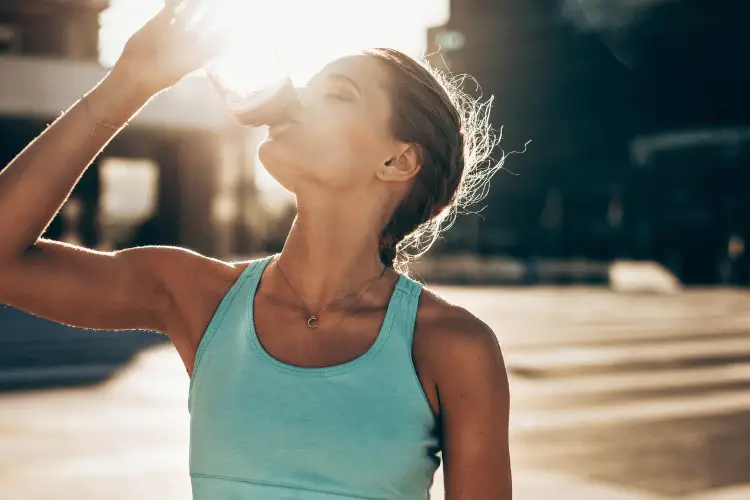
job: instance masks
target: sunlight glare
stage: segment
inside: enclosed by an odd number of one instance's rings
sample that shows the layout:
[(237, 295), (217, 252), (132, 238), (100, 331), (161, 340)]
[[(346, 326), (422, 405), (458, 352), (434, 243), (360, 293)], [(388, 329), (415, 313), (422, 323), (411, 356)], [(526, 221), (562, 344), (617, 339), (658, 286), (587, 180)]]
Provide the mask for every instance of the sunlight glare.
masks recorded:
[[(447, 22), (450, 0), (294, 0), (258, 1), (234, 0), (235, 7), (228, 13), (237, 18), (253, 19), (246, 9), (258, 9), (262, 17), (271, 17), (275, 22), (258, 23), (253, 26), (258, 32), (247, 33), (254, 40), (275, 40), (296, 83), (308, 78), (332, 58), (365, 47), (384, 46), (396, 48), (417, 57), (425, 50), (426, 28)], [(111, 67), (118, 58), (127, 39), (163, 6), (163, 0), (111, 0), (110, 7), (101, 15), (100, 46), (100, 62), (106, 67)]]
[[(445, 24), (449, 15), (449, 0), (288, 0), (262, 1), (234, 0), (232, 9), (224, 11), (226, 15), (243, 20), (244, 33), (232, 39), (229, 30), (225, 43), (237, 50), (264, 44), (274, 48), (284, 67), (296, 85), (303, 85), (329, 61), (367, 47), (392, 47), (415, 57), (422, 55), (426, 48), (426, 28)], [(106, 67), (111, 67), (118, 58), (127, 39), (134, 32), (163, 6), (163, 0), (111, 0), (109, 9), (101, 15), (100, 62)], [(290, 196), (268, 173), (258, 161), (256, 182), (264, 198), (273, 205), (288, 203)], [(248, 54), (249, 64), (231, 66), (232, 76), (243, 82), (271, 76), (258, 73), (257, 68), (262, 61), (253, 58), (268, 58), (272, 51), (261, 50)], [(215, 5), (232, 0), (222, 0)]]

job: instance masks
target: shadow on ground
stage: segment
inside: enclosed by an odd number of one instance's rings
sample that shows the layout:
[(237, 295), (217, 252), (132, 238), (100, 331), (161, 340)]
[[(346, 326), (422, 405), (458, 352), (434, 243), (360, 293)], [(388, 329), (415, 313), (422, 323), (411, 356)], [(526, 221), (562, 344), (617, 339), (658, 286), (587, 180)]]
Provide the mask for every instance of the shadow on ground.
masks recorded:
[(113, 376), (141, 351), (156, 344), (171, 342), (166, 336), (157, 332), (128, 330), (115, 331), (83, 329), (67, 326), (30, 315), (22, 311), (0, 304), (0, 392), (81, 386), (101, 383)]
[(748, 485), (748, 465), (750, 461), (750, 412), (738, 412), (704, 417), (688, 417), (640, 423), (580, 427), (560, 432), (531, 432), (519, 437), (521, 451), (526, 447), (535, 449), (534, 456), (524, 457), (531, 463), (540, 468), (566, 473), (607, 484), (624, 486), (671, 498), (678, 498), (733, 486)]

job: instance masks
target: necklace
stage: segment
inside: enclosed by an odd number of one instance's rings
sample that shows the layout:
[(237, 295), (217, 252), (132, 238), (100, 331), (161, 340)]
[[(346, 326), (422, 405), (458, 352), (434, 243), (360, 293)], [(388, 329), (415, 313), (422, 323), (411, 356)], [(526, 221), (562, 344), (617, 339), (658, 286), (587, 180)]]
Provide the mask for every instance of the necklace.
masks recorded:
[(334, 300), (324, 307), (321, 311), (316, 314), (310, 314), (309, 310), (305, 305), (301, 298), (289, 281), (279, 263), (279, 257), (277, 257), (276, 265), (285, 281), (294, 294), (295, 294), (303, 309), (309, 316), (307, 320), (307, 325), (310, 329), (314, 329), (318, 327), (318, 318), (333, 305), (346, 297), (356, 294), (358, 299), (377, 281), (383, 276), (387, 268), (383, 266), (383, 269), (378, 276), (371, 278), (364, 283), (359, 292), (352, 292), (344, 295)]

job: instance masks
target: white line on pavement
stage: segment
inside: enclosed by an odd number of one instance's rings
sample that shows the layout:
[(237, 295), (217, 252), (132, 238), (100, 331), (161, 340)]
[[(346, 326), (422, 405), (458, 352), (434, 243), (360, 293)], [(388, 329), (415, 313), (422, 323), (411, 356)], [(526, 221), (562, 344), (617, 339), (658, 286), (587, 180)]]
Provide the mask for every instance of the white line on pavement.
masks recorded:
[(677, 397), (663, 398), (654, 401), (626, 402), (594, 408), (566, 409), (557, 409), (549, 411), (521, 411), (516, 414), (511, 407), (511, 427), (516, 430), (552, 429), (601, 424), (650, 421), (671, 418), (697, 417), (746, 411), (750, 411), (750, 392), (719, 391), (708, 395), (697, 397)]
[(636, 392), (642, 390), (653, 390), (660, 389), (666, 391), (684, 389), (695, 389), (727, 383), (745, 382), (750, 389), (750, 363), (733, 363), (725, 365), (653, 371), (647, 370), (628, 372), (598, 374), (594, 376), (587, 374), (572, 378), (566, 377), (549, 379), (531, 380), (520, 377), (511, 377), (511, 395), (524, 405), (528, 399), (529, 404), (544, 398), (557, 398), (561, 400), (573, 396), (589, 396), (593, 398), (618, 391)]
[(643, 362), (673, 361), (684, 359), (747, 355), (750, 359), (750, 335), (746, 338), (717, 340), (709, 338), (700, 341), (670, 342), (655, 344), (640, 344), (614, 347), (610, 346), (578, 347), (521, 351), (509, 351), (506, 355), (508, 368), (536, 371), (599, 367), (608, 367), (613, 365)]

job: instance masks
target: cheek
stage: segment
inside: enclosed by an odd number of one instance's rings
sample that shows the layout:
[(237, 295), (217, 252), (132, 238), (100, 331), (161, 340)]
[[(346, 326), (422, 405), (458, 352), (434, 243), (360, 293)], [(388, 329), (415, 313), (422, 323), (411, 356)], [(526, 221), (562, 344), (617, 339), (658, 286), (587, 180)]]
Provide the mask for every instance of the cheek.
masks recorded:
[(318, 152), (320, 159), (325, 158), (330, 166), (340, 171), (348, 171), (354, 176), (366, 174), (368, 168), (377, 165), (384, 149), (378, 134), (361, 122), (340, 125), (325, 131), (319, 131), (317, 144), (324, 145)]
[(290, 180), (282, 177), (308, 178), (333, 186), (349, 185), (359, 182), (372, 175), (367, 166), (376, 166), (382, 161), (383, 141), (377, 133), (360, 120), (317, 120), (268, 139), (259, 148), (259, 158), (269, 172), (281, 183), (288, 187)]
[(286, 135), (280, 137), (267, 139), (261, 143), (258, 149), (258, 158), (270, 175), (287, 189), (296, 193), (293, 183), (306, 180), (329, 185), (350, 184), (348, 170), (352, 164), (351, 159), (352, 155), (348, 151), (346, 142), (340, 137), (318, 133), (308, 134), (299, 133)]
[(300, 167), (341, 174), (369, 163), (368, 154), (372, 149), (370, 145), (371, 140), (367, 133), (355, 126), (344, 126), (311, 127), (298, 135), (290, 136), (286, 144), (289, 150), (287, 154), (294, 159)]

